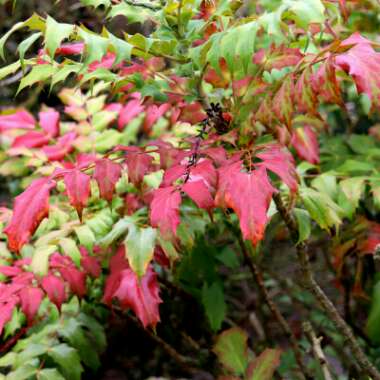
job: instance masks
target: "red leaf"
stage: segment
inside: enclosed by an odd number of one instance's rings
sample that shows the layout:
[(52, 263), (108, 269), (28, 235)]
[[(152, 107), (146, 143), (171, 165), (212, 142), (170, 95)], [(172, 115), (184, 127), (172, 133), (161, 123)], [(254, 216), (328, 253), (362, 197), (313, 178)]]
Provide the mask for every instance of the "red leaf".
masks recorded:
[(101, 197), (111, 203), (117, 181), (118, 181), (121, 175), (121, 167), (119, 164), (115, 163), (108, 159), (102, 159), (97, 161), (95, 166), (94, 177), (98, 184), (100, 192)]
[(319, 151), (319, 146), (317, 137), (313, 129), (309, 126), (306, 126), (302, 128), (296, 128), (292, 135), (291, 143), (295, 149), (299, 157), (313, 164), (317, 164), (320, 162)]
[(232, 83), (232, 87), (234, 96), (241, 97), (245, 95), (253, 79), (251, 76), (249, 76), (242, 79), (233, 81)]
[(205, 81), (211, 84), (216, 88), (228, 88), (228, 87), (231, 82), (231, 74), (229, 70), (226, 62), (224, 58), (221, 58), (219, 61), (220, 71), (221, 69), (221, 75), (214, 69), (209, 67), (206, 71), (204, 78)]
[(76, 133), (74, 132), (70, 132), (59, 138), (56, 145), (46, 146), (42, 148), (43, 151), (46, 155), (49, 161), (57, 161), (61, 160), (66, 157), (65, 156), (71, 152), (72, 148), (72, 144), (76, 137)]
[(66, 301), (67, 297), (65, 289), (65, 285), (62, 279), (54, 275), (49, 274), (42, 279), (42, 287), (46, 293), (51, 302), (53, 303), (60, 309), (63, 302)]
[(311, 79), (311, 83), (314, 90), (317, 93), (322, 97), (324, 101), (334, 103), (339, 105), (343, 103), (341, 97), (339, 85), (337, 81), (335, 69), (333, 62), (332, 57), (329, 57), (319, 68), (316, 73), (312, 75)]
[(156, 122), (170, 109), (170, 104), (164, 103), (159, 106), (155, 105), (151, 105), (147, 107), (146, 111), (146, 115), (143, 126), (144, 131), (148, 133)]
[(118, 121), (118, 126), (120, 130), (124, 129), (128, 123), (143, 112), (144, 112), (144, 107), (139, 99), (132, 99), (124, 106), (120, 112), (120, 113)]
[(213, 1), (207, 0), (202, 0), (201, 5), (200, 3), (199, 13), (198, 17), (203, 19), (207, 21), (210, 19), (215, 12), (217, 8), (216, 5), (217, 3)]
[(194, 103), (187, 104), (182, 108), (180, 116), (180, 121), (185, 122), (192, 124), (196, 124), (204, 120), (207, 116), (203, 109), (202, 105), (198, 102), (192, 102)]
[(153, 195), (153, 199), (150, 206), (150, 217), (151, 223), (153, 227), (158, 227), (163, 235), (168, 237), (172, 235), (176, 235), (177, 228), (180, 223), (179, 211), (179, 207), (181, 203), (181, 197), (179, 191), (173, 186), (168, 186), (170, 187), (160, 188), (155, 190)]
[(95, 256), (90, 256), (87, 251), (84, 247), (79, 247), (82, 256), (81, 259), (81, 265), (85, 272), (89, 275), (95, 278), (99, 277), (101, 273), (101, 267), (98, 261)]
[(36, 229), (43, 218), (48, 215), (50, 190), (56, 186), (56, 183), (49, 179), (43, 178), (34, 181), (23, 193), (16, 197), (14, 207), (14, 212), (10, 224), (5, 228), (4, 232), (8, 237), (8, 244), (11, 250), (18, 252), (21, 248), (29, 239)]
[(186, 183), (182, 186), (182, 190), (195, 202), (198, 207), (208, 210), (212, 209), (214, 206), (214, 201), (209, 189), (205, 182), (201, 180), (196, 181), (191, 181)]
[(175, 181), (182, 177), (186, 174), (186, 166), (179, 164), (173, 166), (166, 170), (165, 171), (163, 176), (162, 185), (160, 186), (169, 186)]
[(12, 148), (18, 148), (22, 147), (31, 148), (36, 148), (44, 146), (49, 143), (50, 139), (50, 137), (44, 133), (43, 132), (35, 131), (29, 131), (24, 134), (17, 137), (15, 139), (12, 144)]
[(84, 50), (84, 43), (80, 42), (79, 43), (75, 43), (63, 44), (57, 49), (55, 54), (58, 55), (75, 55), (82, 54)]
[(126, 153), (126, 159), (125, 161), (127, 165), (128, 169), (128, 176), (133, 184), (138, 185), (143, 181), (145, 175), (148, 174), (151, 164), (153, 160), (153, 157), (146, 153), (145, 153), (143, 149), (136, 147), (124, 147), (123, 149)]
[(72, 265), (70, 266), (62, 267), (58, 268), (58, 270), (62, 276), (64, 280), (68, 282), (69, 285), (72, 292), (80, 297), (83, 297), (86, 293), (86, 276), (84, 272), (82, 272)]
[(158, 153), (160, 156), (160, 168), (165, 170), (172, 167), (174, 165), (180, 163), (183, 158), (186, 157), (187, 153), (180, 149), (175, 148), (172, 144), (160, 140), (149, 142), (149, 145), (158, 147)]
[(112, 300), (117, 289), (119, 288), (121, 280), (121, 271), (117, 271), (119, 272), (114, 272), (109, 275), (106, 279), (104, 291), (104, 294), (102, 300), (106, 305), (110, 306), (112, 302)]
[(11, 300), (10, 302), (4, 303), (0, 305), (0, 335), (2, 334), (3, 328), (5, 324), (11, 320), (13, 311), (17, 303), (16, 300)]
[(262, 124), (267, 125), (271, 125), (273, 118), (274, 118), (273, 113), (273, 103), (271, 98), (267, 95), (261, 102), (259, 107), (255, 115), (254, 114), (254, 119), (261, 122)]
[(226, 192), (230, 183), (231, 177), (236, 173), (240, 171), (242, 166), (242, 161), (237, 161), (235, 162), (229, 162), (224, 166), (220, 167), (217, 172), (218, 172), (218, 183), (217, 192), (215, 198), (215, 204), (219, 207), (223, 208), (227, 208), (226, 199)]
[(108, 305), (111, 305), (112, 299), (116, 291), (119, 287), (121, 279), (121, 272), (126, 269), (129, 269), (129, 265), (127, 259), (126, 261), (125, 248), (122, 244), (118, 249), (116, 254), (112, 257), (109, 264), (110, 274), (106, 280), (104, 294), (103, 298), (103, 302)]
[(208, 187), (213, 190), (216, 188), (217, 182), (217, 173), (211, 161), (207, 159), (203, 159), (203, 160), (198, 162), (195, 166), (191, 167), (189, 181), (203, 180)]
[(294, 85), (293, 79), (289, 74), (284, 80), (279, 90), (274, 97), (272, 107), (273, 111), (279, 120), (285, 124), (289, 127), (291, 123), (293, 112), (294, 111), (293, 107)]
[(15, 281), (12, 282), (7, 284), (0, 283), (0, 303), (8, 302), (9, 301), (14, 298), (16, 298), (16, 294), (22, 289), (25, 287), (25, 283), (15, 283)]
[(380, 68), (380, 53), (376, 52), (371, 45), (370, 41), (363, 38), (357, 33), (342, 42), (342, 47), (357, 40), (359, 42), (346, 52), (336, 56), (335, 61), (336, 65), (353, 77), (354, 81), (355, 81), (358, 92), (367, 94), (374, 104), (380, 104), (380, 80), (379, 76)]
[(296, 192), (298, 188), (297, 177), (294, 162), (293, 156), (286, 150), (279, 145), (273, 144), (265, 148), (266, 149), (258, 154), (256, 156), (264, 161), (257, 165), (262, 166), (278, 175), (289, 188), (291, 191)]
[(59, 134), (59, 117), (60, 117), (59, 113), (53, 110), (47, 110), (49, 111), (40, 112), (39, 115), (39, 123), (41, 127), (49, 136), (54, 137), (58, 136)]
[(223, 147), (219, 146), (220, 147), (214, 147), (208, 148), (202, 151), (202, 153), (207, 155), (207, 156), (211, 158), (215, 165), (220, 166), (226, 163), (227, 161), (227, 153), (225, 149)]
[(299, 112), (304, 113), (308, 112), (312, 114), (317, 112), (317, 97), (312, 87), (311, 82), (311, 71), (305, 69), (298, 80), (295, 87), (295, 100), (297, 104)]
[(142, 323), (144, 327), (150, 326), (155, 327), (160, 320), (159, 311), (159, 303), (162, 302), (159, 296), (159, 288), (155, 273), (150, 265), (147, 271), (141, 279), (130, 269), (126, 269), (121, 272), (121, 281), (119, 286), (114, 295), (118, 299), (124, 308), (131, 308), (135, 313)]
[(279, 47), (271, 46), (271, 49), (260, 49), (254, 54), (253, 59), (253, 63), (259, 65), (264, 65), (265, 70), (271, 71), (273, 69), (277, 69), (279, 70), (285, 67), (291, 66), (295, 66), (302, 60), (303, 56), (299, 49), (293, 48), (288, 48), (283, 45)]
[(90, 193), (90, 183), (91, 177), (77, 169), (74, 169), (64, 175), (64, 181), (66, 189), (71, 205), (77, 210), (80, 220), (82, 216), (83, 207), (86, 207)]
[(170, 268), (170, 261), (168, 257), (160, 246), (156, 246), (154, 252), (154, 261), (160, 265), (161, 266), (166, 268)]
[(117, 56), (113, 53), (109, 52), (99, 61), (96, 61), (90, 64), (88, 68), (88, 69), (90, 72), (100, 68), (110, 69), (113, 67), (116, 57)]
[(22, 269), (18, 267), (12, 266), (7, 266), (3, 265), (1, 266), (0, 267), (0, 273), (8, 277), (13, 277), (18, 275), (22, 273)]
[(267, 213), (273, 193), (276, 191), (269, 182), (266, 171), (264, 167), (260, 167), (251, 173), (235, 172), (234, 174), (230, 173), (230, 177), (228, 187), (226, 193), (226, 204), (233, 209), (238, 216), (240, 222), (240, 226), (244, 239), (250, 240), (254, 246), (263, 239), (265, 228), (268, 218)]
[(43, 292), (40, 288), (32, 287), (26, 287), (21, 290), (19, 294), (20, 299), (21, 303), (21, 310), (26, 316), (29, 322), (33, 320), (39, 309), (42, 300), (44, 296)]
[(31, 114), (24, 110), (20, 110), (13, 114), (7, 115), (0, 115), (0, 132), (11, 129), (34, 129), (36, 124), (34, 118)]

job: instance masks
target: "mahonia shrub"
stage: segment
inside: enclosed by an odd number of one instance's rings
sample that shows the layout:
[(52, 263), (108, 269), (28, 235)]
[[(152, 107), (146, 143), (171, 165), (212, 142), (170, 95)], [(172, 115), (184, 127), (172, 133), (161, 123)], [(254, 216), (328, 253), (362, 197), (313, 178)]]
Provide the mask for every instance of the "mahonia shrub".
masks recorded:
[[(5, 379), (80, 379), (84, 368), (97, 370), (106, 345), (104, 309), (113, 313), (131, 310), (143, 327), (153, 335), (160, 320), (161, 285), (177, 287), (202, 303), (212, 332), (224, 330), (211, 345), (221, 364), (214, 375), (232, 379), (271, 379), (276, 371), (286, 378), (331, 378), (331, 370), (313, 330), (293, 331), (271, 300), (260, 267), (272, 240), (285, 240), (296, 249), (307, 286), (330, 321), (329, 329), (345, 341), (358, 368), (354, 374), (380, 379), (377, 371), (380, 336), (379, 284), (375, 273), (366, 273), (368, 262), (375, 271), (380, 239), (380, 131), (376, 121), (380, 98), (380, 56), (376, 33), (379, 5), (372, 2), (321, 0), (294, 0), (243, 2), (236, 0), (170, 0), (166, 1), (82, 0), (82, 5), (102, 14), (106, 21), (99, 33), (89, 29), (78, 20), (74, 25), (36, 14), (15, 24), (0, 40), (0, 57), (6, 59), (7, 40), (20, 31), (29, 33), (18, 46), (19, 60), (0, 67), (0, 81), (21, 72), (17, 94), (38, 85), (57, 99), (56, 105), (39, 104), (32, 110), (16, 106), (0, 113), (0, 172), (17, 194), (12, 208), (0, 208), (0, 333), (5, 341), (0, 365)], [(236, 272), (242, 258), (249, 265), (267, 304), (291, 344), (255, 348), (243, 326), (229, 328), (224, 267)], [(337, 290), (351, 301), (366, 314), (363, 329), (358, 327), (350, 310), (345, 321), (312, 277), (308, 255), (308, 247), (322, 242)], [(144, 32), (110, 31), (106, 22), (121, 16), (130, 24), (144, 25)], [(372, 126), (364, 131), (355, 128), (359, 118)], [(298, 344), (302, 334), (312, 343)], [(313, 301), (307, 308), (319, 307)]]

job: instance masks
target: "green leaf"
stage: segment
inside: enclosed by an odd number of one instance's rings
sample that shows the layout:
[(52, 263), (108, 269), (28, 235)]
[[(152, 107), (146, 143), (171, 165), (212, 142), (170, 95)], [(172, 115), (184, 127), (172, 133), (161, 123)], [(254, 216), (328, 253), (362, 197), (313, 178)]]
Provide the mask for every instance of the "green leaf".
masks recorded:
[(214, 282), (210, 287), (205, 283), (202, 289), (202, 302), (211, 327), (213, 331), (217, 331), (220, 329), (226, 313), (226, 306), (223, 287), (219, 282)]
[(78, 31), (79, 36), (82, 38), (85, 44), (85, 59), (84, 63), (87, 65), (95, 61), (100, 61), (104, 56), (106, 54), (109, 43), (108, 39), (80, 28)]
[(101, 353), (105, 351), (107, 344), (105, 331), (103, 325), (99, 323), (96, 319), (84, 313), (80, 313), (77, 318), (81, 325), (88, 330), (87, 333), (93, 344), (96, 347), (97, 351)]
[(43, 369), (39, 371), (38, 376), (38, 380), (65, 380), (65, 379), (60, 373), (57, 369)]
[(164, 252), (165, 254), (169, 259), (171, 263), (174, 263), (179, 257), (178, 251), (177, 250), (172, 242), (168, 240), (163, 238), (159, 233), (157, 237), (157, 242)]
[(93, 218), (86, 220), (86, 224), (92, 231), (97, 239), (99, 239), (105, 236), (111, 229), (113, 225), (114, 221), (111, 212), (109, 208), (106, 208), (96, 214)]
[(154, 18), (154, 12), (148, 9), (143, 7), (133, 6), (124, 2), (123, 2), (111, 7), (110, 11), (106, 17), (113, 18), (120, 15), (126, 17), (129, 23), (142, 23), (149, 19)]
[(21, 63), (18, 61), (4, 67), (0, 68), (0, 80), (1, 80), (9, 75), (14, 73), (21, 67)]
[(24, 22), (24, 26), (29, 28), (31, 30), (37, 30), (43, 32), (45, 31), (46, 27), (46, 20), (40, 16), (36, 13), (32, 13), (34, 14), (28, 19)]
[(12, 313), (12, 317), (10, 321), (5, 325), (4, 333), (3, 335), (5, 339), (15, 334), (17, 330), (19, 330), (25, 322), (25, 315), (19, 309), (15, 308)]
[(283, 42), (286, 38), (283, 31), (281, 27), (282, 23), (282, 14), (285, 7), (283, 6), (276, 10), (276, 11), (264, 14), (259, 18), (259, 21), (270, 37), (275, 41), (279, 43)]
[[(338, 201), (340, 206), (346, 210), (347, 213), (350, 218), (357, 208), (361, 197), (365, 189), (365, 185), (366, 177), (353, 177), (341, 181), (339, 184), (341, 191), (339, 195)], [(348, 203), (344, 201), (347, 199)]]
[(274, 373), (276, 369), (280, 364), (281, 350), (275, 349), (267, 349), (261, 353), (258, 357), (251, 362), (247, 370), (247, 373), (245, 379), (248, 380), (272, 380)]
[(102, 5), (107, 8), (110, 6), (111, 6), (111, 0), (80, 0), (81, 3), (86, 6), (92, 6), (96, 8)]
[(52, 76), (50, 89), (51, 89), (58, 83), (62, 81), (65, 81), (70, 74), (75, 73), (77, 74), (81, 69), (82, 66), (79, 64), (65, 64), (65, 65), (57, 70)]
[(80, 86), (89, 81), (97, 80), (101, 80), (107, 82), (114, 82), (118, 77), (117, 75), (113, 73), (109, 70), (105, 68), (99, 68), (91, 72), (89, 72), (83, 75), (83, 77), (80, 82)]
[(23, 22), (19, 22), (15, 24), (14, 24), (12, 28), (5, 34), (0, 38), (0, 56), (4, 61), (5, 59), (4, 50), (4, 46), (7, 40), (10, 36), (11, 34), (20, 29), (23, 27), (25, 23)]
[(48, 352), (48, 354), (59, 366), (66, 380), (80, 380), (83, 369), (82, 365), (81, 365), (79, 356), (76, 350), (66, 344), (62, 344), (52, 347)]
[(229, 268), (234, 269), (238, 268), (240, 264), (239, 261), (237, 254), (229, 247), (225, 247), (220, 253), (218, 253), (217, 259)]
[(105, 236), (100, 240), (96, 243), (100, 246), (105, 248), (110, 246), (126, 233), (130, 227), (131, 226), (133, 225), (134, 221), (131, 217), (126, 217), (121, 219), (113, 226), (111, 231)]
[(0, 360), (0, 367), (4, 367), (13, 366), (17, 359), (17, 355), (18, 356), (15, 352), (8, 352), (8, 353), (1, 357)]
[(122, 137), (121, 133), (113, 129), (108, 129), (98, 135), (95, 140), (95, 148), (97, 152), (105, 152), (112, 148), (113, 147), (119, 144)]
[(11, 372), (7, 374), (6, 379), (9, 380), (22, 380), (29, 379), (29, 378), (37, 373), (38, 369), (34, 366), (30, 364), (27, 363), (25, 364), (14, 371)]
[(14, 24), (12, 28), (5, 34), (0, 38), (0, 57), (4, 60), (5, 60), (4, 51), (4, 46), (7, 40), (10, 36), (12, 34), (16, 31), (24, 27), (28, 27), (32, 30), (44, 31), (45, 29), (45, 20), (38, 15), (34, 13), (30, 18), (25, 21)]
[(149, 264), (153, 257), (157, 233), (157, 231), (150, 227), (144, 228), (140, 228), (132, 224), (129, 227), (129, 231), (127, 236), (124, 242), (126, 251), (126, 256), (133, 271), (140, 277), (144, 275), (146, 271)]
[(56, 72), (57, 68), (48, 64), (44, 64), (42, 65), (38, 65), (33, 67), (30, 73), (23, 77), (21, 81), (18, 89), (16, 95), (22, 90), (26, 87), (32, 86), (34, 84), (38, 82), (45, 81), (49, 78)]
[(336, 176), (328, 173), (323, 173), (313, 180), (311, 184), (316, 189), (321, 193), (328, 195), (331, 199), (335, 200), (337, 198), (338, 190)]
[(112, 46), (113, 46), (116, 55), (114, 64), (116, 65), (121, 62), (125, 60), (126, 61), (130, 61), (131, 59), (131, 55), (133, 47), (131, 44), (121, 39), (114, 36), (113, 34), (109, 33), (109, 38)]
[(78, 248), (76, 243), (73, 239), (67, 238), (62, 238), (59, 240), (59, 244), (64, 254), (70, 257), (79, 269), (80, 266), (81, 258), (81, 254)]
[(375, 141), (374, 140), (371, 136), (365, 135), (360, 135), (354, 134), (349, 137), (347, 143), (354, 152), (360, 154), (367, 155), (369, 150), (376, 147)]
[(213, 349), (217, 356), (219, 360), (223, 365), (227, 369), (231, 371), (237, 375), (243, 375), (248, 365), (247, 342), (248, 337), (245, 331), (240, 328), (234, 327), (220, 334)]
[(80, 244), (83, 245), (86, 249), (91, 251), (96, 240), (95, 236), (91, 229), (87, 226), (86, 225), (82, 225), (82, 226), (77, 227), (74, 229)]
[(293, 208), (295, 209), (293, 211), (296, 218), (298, 229), (298, 239), (297, 244), (306, 240), (309, 238), (311, 231), (311, 222), (309, 213), (305, 210), (297, 208)]
[(65, 320), (62, 326), (59, 330), (59, 334), (67, 340), (73, 348), (77, 349), (80, 356), (85, 365), (95, 370), (99, 368), (100, 362), (98, 354), (93, 346), (89, 340), (86, 336), (83, 330), (79, 321), (74, 318), (70, 318)]
[(48, 270), (48, 263), (50, 255), (57, 251), (57, 246), (53, 245), (49, 245), (45, 247), (38, 247), (34, 253), (33, 258), (32, 256), (31, 268), (34, 273), (43, 276), (47, 274)]
[(18, 354), (17, 359), (16, 361), (17, 365), (21, 365), (26, 362), (30, 361), (32, 359), (40, 356), (45, 354), (49, 348), (46, 344), (34, 343), (32, 343), (27, 346), (25, 350), (23, 350)]
[(325, 12), (325, 8), (321, 0), (306, 0), (308, 1), (300, 0), (284, 0), (283, 3), (293, 15), (289, 17), (295, 21), (297, 25), (306, 30), (311, 23), (322, 23), (325, 21), (325, 17), (324, 12)]
[(25, 54), (30, 47), (37, 39), (41, 37), (42, 33), (40, 32), (38, 32), (33, 34), (19, 44), (18, 49), (19, 54), (20, 58), (21, 65), (24, 70), (25, 64), (24, 60)]
[(374, 164), (370, 162), (366, 162), (355, 160), (349, 159), (345, 161), (343, 165), (339, 166), (336, 170), (344, 174), (348, 174), (359, 173), (363, 174), (372, 172), (375, 168)]
[(51, 16), (47, 16), (46, 23), (45, 42), (45, 46), (47, 49), (47, 51), (51, 58), (54, 58), (56, 50), (61, 44), (63, 40), (70, 37), (74, 30), (76, 26), (69, 24), (56, 22)]
[(300, 194), (304, 204), (312, 219), (316, 221), (321, 228), (327, 230), (331, 227), (335, 226), (336, 229), (341, 223), (341, 215), (344, 214), (343, 210), (327, 195), (310, 188), (301, 188)]

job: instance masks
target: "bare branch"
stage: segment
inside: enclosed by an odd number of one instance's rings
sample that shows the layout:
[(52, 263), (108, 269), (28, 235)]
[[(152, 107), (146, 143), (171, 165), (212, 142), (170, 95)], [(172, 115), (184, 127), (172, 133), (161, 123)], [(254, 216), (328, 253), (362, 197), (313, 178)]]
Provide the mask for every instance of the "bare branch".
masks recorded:
[(317, 337), (313, 328), (310, 322), (303, 322), (303, 329), (311, 344), (314, 357), (319, 363), (325, 380), (333, 380), (333, 377), (330, 372), (327, 360), (322, 349), (321, 345), (322, 337)]
[(281, 195), (277, 192), (273, 197), (278, 211), (286, 225), (291, 235), (292, 239), (295, 244), (303, 276), (304, 284), (305, 288), (313, 294), (322, 308), (332, 321), (335, 327), (344, 338), (346, 343), (349, 347), (355, 359), (358, 363), (364, 373), (370, 376), (375, 380), (380, 380), (380, 374), (373, 364), (369, 360), (356, 339), (350, 327), (341, 316), (333, 304), (315, 280), (310, 263), (306, 244), (303, 242), (297, 244), (298, 238), (298, 228), (293, 214), (287, 210), (281, 199)]

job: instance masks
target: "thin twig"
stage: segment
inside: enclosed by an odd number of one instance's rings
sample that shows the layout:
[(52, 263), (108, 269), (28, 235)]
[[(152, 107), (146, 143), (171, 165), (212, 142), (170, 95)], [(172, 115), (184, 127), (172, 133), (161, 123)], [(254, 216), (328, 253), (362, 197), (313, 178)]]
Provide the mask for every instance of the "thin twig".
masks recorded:
[(373, 364), (369, 360), (356, 339), (350, 327), (341, 316), (333, 304), (315, 280), (310, 263), (306, 244), (303, 241), (297, 244), (298, 238), (298, 229), (296, 221), (292, 213), (289, 213), (282, 201), (280, 193), (273, 195), (273, 198), (279, 213), (287, 227), (295, 244), (303, 276), (304, 284), (305, 288), (311, 292), (317, 300), (336, 328), (343, 337), (352, 352), (353, 356), (360, 366), (362, 371), (366, 374), (370, 376), (375, 380), (380, 380), (380, 374)]
[(314, 357), (318, 361), (322, 371), (325, 380), (333, 380), (333, 377), (330, 372), (327, 360), (321, 346), (322, 337), (317, 337), (313, 328), (310, 322), (303, 322), (303, 329), (311, 344)]
[(247, 264), (250, 269), (253, 276), (265, 301), (274, 317), (277, 321), (290, 342), (295, 355), (296, 360), (299, 368), (302, 373), (304, 378), (309, 379), (313, 379), (313, 377), (308, 374), (308, 371), (302, 359), (303, 354), (298, 344), (297, 340), (288, 323), (274, 302), (271, 298), (265, 285), (263, 275), (261, 271), (258, 266), (254, 263), (249, 253), (240, 234), (239, 239), (239, 244)]
[(182, 369), (188, 373), (193, 375), (197, 373), (202, 372), (202, 370), (194, 367), (191, 359), (186, 357), (182, 355), (173, 347), (159, 336), (149, 329), (145, 329), (137, 319), (137, 318), (133, 316), (129, 313), (124, 314), (141, 330), (160, 346)]

